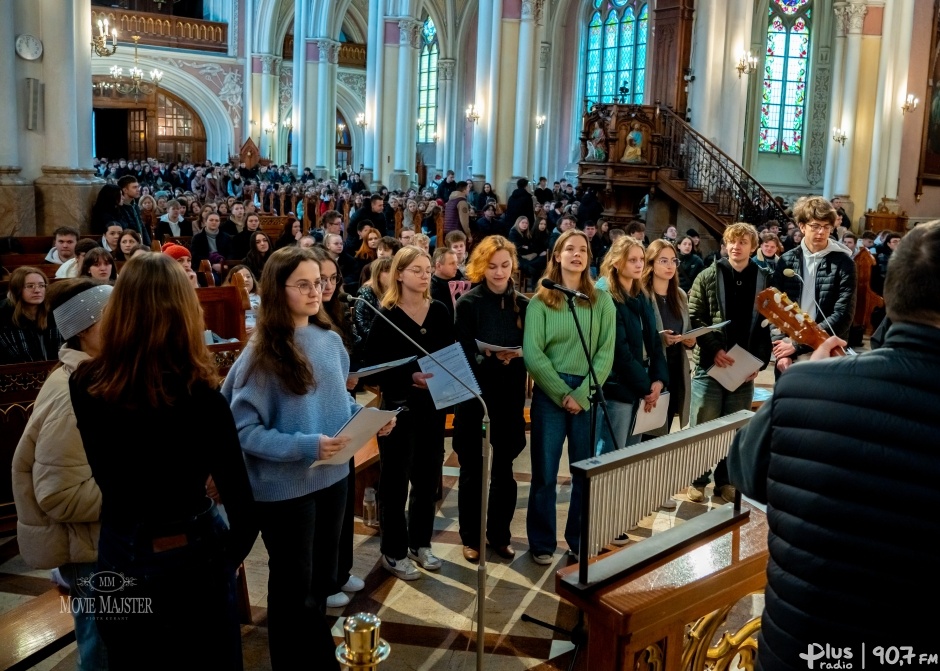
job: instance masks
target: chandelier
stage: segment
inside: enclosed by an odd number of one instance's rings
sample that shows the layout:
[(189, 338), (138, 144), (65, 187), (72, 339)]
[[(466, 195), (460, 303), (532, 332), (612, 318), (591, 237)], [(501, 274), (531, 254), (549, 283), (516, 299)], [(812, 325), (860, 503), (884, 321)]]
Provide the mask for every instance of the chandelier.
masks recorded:
[(138, 44), (140, 37), (136, 35), (132, 37), (135, 45), (134, 58), (134, 67), (129, 69), (130, 82), (125, 82), (123, 78), (123, 68), (115, 64), (110, 70), (114, 83), (113, 87), (122, 95), (133, 95), (136, 104), (141, 95), (148, 96), (154, 93), (163, 76), (162, 70), (152, 69), (149, 74), (153, 87), (144, 81), (144, 73), (138, 66)]

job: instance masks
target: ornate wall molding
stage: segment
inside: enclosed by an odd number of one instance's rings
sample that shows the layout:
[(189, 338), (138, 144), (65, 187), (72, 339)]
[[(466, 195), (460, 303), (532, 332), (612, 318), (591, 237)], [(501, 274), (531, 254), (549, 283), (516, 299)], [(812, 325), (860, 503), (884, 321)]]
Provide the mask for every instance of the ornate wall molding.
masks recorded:
[(440, 59), (438, 62), (439, 73), (442, 80), (449, 81), (453, 79), (454, 75), (456, 62), (455, 59)]
[(218, 98), (228, 113), (234, 127), (240, 131), (243, 108), (243, 76), (241, 66), (235, 65), (229, 68), (217, 63), (207, 62), (185, 61), (181, 59), (165, 58), (154, 58), (150, 60), (165, 64), (170, 67), (182, 70), (206, 82), (210, 91)]
[(282, 67), (279, 80), (279, 98), (280, 118), (286, 119), (287, 111), (292, 108), (293, 92), (293, 68)]
[(838, 2), (833, 5), (835, 36), (838, 37), (845, 37), (847, 33), (848, 27), (847, 15), (848, 15), (846, 2)]
[(354, 93), (364, 106), (366, 93), (366, 78), (365, 74), (361, 74), (350, 72), (339, 72), (337, 75), (337, 80), (353, 93)]
[(831, 68), (827, 58), (825, 64), (821, 57), (817, 65), (812, 88), (812, 119), (808, 134), (807, 156), (805, 170), (806, 179), (813, 187), (823, 182), (827, 147), (830, 141), (828, 130), (829, 103), (831, 84)]
[(262, 66), (262, 74), (269, 75), (277, 75), (279, 72), (279, 68), (281, 60), (279, 57), (268, 54), (263, 54), (259, 56)]
[(862, 31), (864, 21), (868, 8), (865, 3), (855, 2), (850, 2), (846, 8), (846, 17), (848, 28), (848, 34), (860, 35)]
[(543, 42), (540, 46), (539, 62), (540, 68), (548, 68), (550, 64), (551, 54), (551, 44)]

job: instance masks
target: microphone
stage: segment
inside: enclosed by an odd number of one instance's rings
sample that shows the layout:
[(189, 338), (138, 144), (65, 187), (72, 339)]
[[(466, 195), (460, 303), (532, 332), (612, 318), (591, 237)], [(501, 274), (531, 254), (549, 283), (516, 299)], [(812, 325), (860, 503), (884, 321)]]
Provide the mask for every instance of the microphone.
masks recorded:
[(589, 302), (589, 297), (579, 291), (575, 290), (554, 282), (547, 278), (541, 280), (541, 286), (551, 290), (556, 290), (561, 292), (570, 298), (578, 298)]

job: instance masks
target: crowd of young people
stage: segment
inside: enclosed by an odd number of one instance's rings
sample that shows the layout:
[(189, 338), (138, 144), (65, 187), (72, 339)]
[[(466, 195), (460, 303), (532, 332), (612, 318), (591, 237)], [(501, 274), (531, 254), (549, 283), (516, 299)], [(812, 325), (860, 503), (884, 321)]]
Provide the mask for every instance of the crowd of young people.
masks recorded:
[[(310, 231), (290, 223), (275, 243), (258, 229), (258, 214), (247, 183), (233, 202), (200, 203), (194, 218), (184, 193), (167, 194), (166, 212), (147, 233), (157, 239), (192, 229), (191, 246), (167, 243), (162, 254), (145, 254), (122, 242), (146, 231), (107, 224), (98, 246), (84, 250), (80, 268), (98, 272), (70, 291), (87, 293), (114, 279), (116, 254), (126, 259), (108, 306), (81, 332), (62, 330), (45, 294), (47, 278), (35, 268), (14, 272), (0, 338), (5, 351), (26, 350), (34, 359), (53, 358), (62, 342), (88, 365), (70, 364), (77, 428), (89, 454), (85, 474), (107, 504), (82, 524), (102, 523), (99, 565), (146, 573), (160, 587), (191, 558), (184, 552), (179, 564), (164, 566), (156, 553), (142, 564), (132, 559), (136, 544), (193, 530), (178, 521), (193, 518), (205, 540), (206, 599), (228, 594), (228, 578), (259, 529), (269, 555), (269, 633), (273, 668), (287, 668), (313, 638), (314, 658), (333, 665), (325, 608), (344, 605), (365, 583), (351, 574), (353, 469), (348, 463), (310, 468), (342, 450), (345, 439), (331, 437), (356, 410), (357, 368), (420, 354), (400, 330), (431, 353), (459, 342), (490, 410), (493, 459), (485, 542), (505, 560), (515, 557), (510, 530), (518, 500), (512, 465), (525, 446), (526, 377), (534, 382), (531, 409), (532, 480), (525, 516), (531, 561), (551, 565), (557, 545), (556, 478), (566, 442), (569, 463), (636, 443), (631, 430), (639, 412), (651, 412), (669, 391), (667, 421), (658, 433), (703, 422), (751, 405), (754, 376), (732, 393), (707, 376), (708, 367), (733, 364), (727, 352), (739, 344), (766, 364), (787, 358), (787, 343), (774, 345), (753, 308), (756, 292), (784, 276), (770, 273), (800, 259), (817, 269), (804, 282), (838, 282), (837, 332), (855, 304), (845, 295), (854, 278), (841, 262), (837, 280), (830, 280), (826, 257), (841, 261), (842, 244), (826, 242), (837, 227), (837, 211), (822, 198), (804, 199), (794, 206), (795, 225), (807, 241), (778, 260), (751, 224), (730, 224), (712, 264), (701, 262), (696, 231), (644, 243), (644, 226), (620, 230), (579, 217), (563, 186), (558, 201), (541, 203), (520, 183), (534, 215), (499, 221), (487, 201), (471, 212), (487, 222), (464, 231), (463, 204), (470, 187), (448, 176), (445, 196), (457, 223), (430, 253), (438, 191), (370, 195), (356, 180), (341, 184), (308, 180), (301, 186), (329, 196)], [(413, 580), (442, 566), (432, 544), (443, 461), (446, 410), (435, 407), (427, 378), (413, 361), (371, 377), (385, 409), (401, 409), (397, 419), (379, 431), (381, 565), (398, 579)], [(179, 449), (204, 450), (207, 441), (219, 449), (175, 475), (190, 497), (184, 502), (164, 491), (141, 529), (116, 505), (130, 494), (106, 462), (119, 437), (92, 442), (89, 414), (127, 409), (127, 422), (186, 421), (177, 401), (214, 408), (224, 440), (193, 434)], [(201, 345), (192, 340), (199, 319), (192, 262), (204, 256), (220, 271), (238, 249), (245, 263), (230, 265), (225, 282), (239, 272), (252, 298), (246, 321), (251, 338), (218, 394)], [(456, 406), (453, 447), (460, 461), (459, 532), (468, 562), (480, 559), (481, 409), (474, 400)], [(593, 445), (587, 362), (563, 293), (540, 286), (528, 299), (516, 282), (522, 271), (582, 295), (570, 300), (586, 333), (591, 362), (607, 397), (610, 421), (598, 415)], [(152, 649), (154, 639), (144, 630), (105, 627), (100, 633), (113, 660)], [(576, 475), (563, 536), (571, 556), (579, 557), (581, 481)], [(214, 504), (202, 506), (192, 483), (214, 477), (231, 526), (226, 544)], [(215, 636), (237, 659), (230, 602), (217, 601), (221, 615)], [(42, 562), (84, 572), (96, 559), (87, 551)], [(168, 368), (173, 374), (147, 390), (172, 345), (190, 354)], [(147, 284), (168, 287), (160, 305), (130, 305)], [(138, 319), (133, 332), (88, 341), (89, 335), (125, 319)], [(149, 308), (179, 315), (153, 331), (138, 313)], [(138, 335), (153, 351), (100, 356)], [(731, 498), (725, 470), (720, 463), (714, 473), (716, 495)], [(42, 509), (43, 523), (68, 527), (78, 523)], [(697, 339), (684, 336), (691, 328), (731, 323)], [(708, 473), (688, 488), (689, 499), (702, 500)], [(59, 245), (53, 251), (64, 265), (78, 250)], [(117, 378), (133, 363), (142, 369), (128, 379)], [(171, 323), (179, 332), (158, 343)], [(241, 447), (237, 467), (231, 459), (233, 446)], [(557, 195), (541, 181), (537, 193)], [(161, 457), (169, 470), (175, 450)]]

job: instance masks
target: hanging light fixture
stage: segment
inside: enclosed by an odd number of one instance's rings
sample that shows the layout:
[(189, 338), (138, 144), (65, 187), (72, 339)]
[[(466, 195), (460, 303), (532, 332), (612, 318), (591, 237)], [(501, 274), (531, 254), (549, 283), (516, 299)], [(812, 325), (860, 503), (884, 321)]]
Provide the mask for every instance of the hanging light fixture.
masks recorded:
[(138, 67), (138, 43), (141, 37), (136, 35), (132, 37), (135, 45), (134, 60), (134, 67), (129, 69), (129, 82), (123, 82), (123, 68), (116, 65), (110, 69), (115, 89), (122, 95), (133, 95), (136, 103), (142, 95), (149, 96), (156, 91), (163, 76), (163, 72), (157, 69), (151, 70), (149, 74), (152, 86), (144, 81), (144, 72)]
[[(94, 36), (91, 43), (92, 51), (100, 57), (108, 57), (114, 54), (117, 49), (117, 32), (116, 28), (110, 28), (108, 18), (97, 20), (98, 35)], [(112, 46), (108, 47), (109, 39)]]

